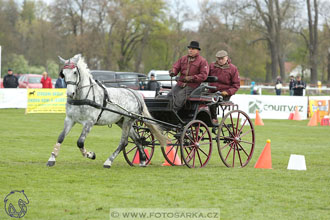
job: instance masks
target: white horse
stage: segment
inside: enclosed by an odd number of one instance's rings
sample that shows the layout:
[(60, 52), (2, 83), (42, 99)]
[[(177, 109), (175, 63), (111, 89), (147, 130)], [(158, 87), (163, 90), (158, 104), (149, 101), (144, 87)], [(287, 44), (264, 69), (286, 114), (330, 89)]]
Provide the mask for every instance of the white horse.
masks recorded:
[[(139, 115), (147, 118), (151, 118), (142, 96), (137, 92), (133, 90), (124, 88), (105, 88), (102, 84), (95, 81), (94, 80), (83, 58), (79, 54), (68, 60), (58, 57), (64, 65), (62, 72), (67, 85), (66, 117), (64, 123), (64, 128), (59, 136), (46, 166), (55, 166), (55, 159), (59, 153), (60, 147), (65, 137), (76, 123), (83, 124), (83, 130), (77, 142), (77, 144), (83, 156), (92, 159), (96, 158), (95, 152), (87, 152), (84, 146), (84, 142), (93, 125), (109, 125), (116, 123), (122, 130), (121, 140), (116, 150), (104, 163), (104, 168), (110, 168), (114, 160), (120, 152), (128, 143), (128, 137), (132, 138), (139, 150), (141, 159), (140, 166), (146, 166), (146, 156), (138, 136), (132, 127), (133, 124)], [(159, 141), (162, 147), (166, 144), (166, 137), (161, 132), (158, 126), (153, 123), (146, 121), (146, 124), (152, 133)]]

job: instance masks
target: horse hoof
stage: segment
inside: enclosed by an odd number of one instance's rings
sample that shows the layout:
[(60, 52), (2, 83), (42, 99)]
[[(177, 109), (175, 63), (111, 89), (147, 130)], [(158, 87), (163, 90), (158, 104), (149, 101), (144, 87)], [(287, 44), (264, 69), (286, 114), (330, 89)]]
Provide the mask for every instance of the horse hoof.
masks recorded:
[(94, 160), (96, 159), (96, 154), (93, 152), (88, 152), (87, 154), (87, 158)]
[(55, 161), (48, 161), (46, 165), (49, 167), (51, 167), (55, 165)]
[(96, 155), (93, 151), (92, 153), (92, 157), (89, 159), (95, 160), (96, 159)]
[(104, 168), (108, 168), (108, 169), (112, 167), (109, 165), (103, 165)]

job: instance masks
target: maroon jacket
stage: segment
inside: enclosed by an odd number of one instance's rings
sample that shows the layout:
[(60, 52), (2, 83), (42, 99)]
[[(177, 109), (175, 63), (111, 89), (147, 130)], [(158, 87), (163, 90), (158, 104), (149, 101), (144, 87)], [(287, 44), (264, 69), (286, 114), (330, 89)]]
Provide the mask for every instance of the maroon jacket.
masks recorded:
[(235, 94), (240, 87), (240, 79), (238, 70), (236, 66), (232, 64), (231, 63), (230, 59), (228, 59), (228, 64), (225, 65), (221, 67), (219, 65), (215, 63), (211, 63), (210, 66), (210, 76), (214, 76), (218, 77), (218, 81), (216, 82), (210, 83), (210, 86), (216, 86), (217, 90), (211, 90), (211, 92), (221, 91), (221, 92), (225, 91), (231, 96)]
[[(172, 70), (173, 68), (174, 75), (179, 75), (177, 74), (181, 73), (177, 84), (182, 87), (186, 85), (193, 88), (197, 88), (201, 83), (201, 82), (205, 81), (209, 73), (209, 67), (208, 63), (202, 56), (198, 55), (197, 55), (193, 61), (188, 62), (188, 55), (182, 57), (174, 64)], [(184, 77), (189, 75), (190, 76), (194, 76), (194, 78), (191, 82), (187, 83), (186, 83), (182, 81)], [(189, 65), (189, 71), (187, 74), (188, 67)]]

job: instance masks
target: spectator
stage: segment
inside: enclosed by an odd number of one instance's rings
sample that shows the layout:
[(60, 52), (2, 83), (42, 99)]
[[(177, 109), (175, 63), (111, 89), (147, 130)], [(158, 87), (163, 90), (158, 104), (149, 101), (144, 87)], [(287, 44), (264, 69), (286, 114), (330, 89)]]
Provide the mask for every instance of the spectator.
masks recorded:
[[(232, 64), (227, 52), (223, 50), (219, 50), (216, 54), (217, 61), (210, 64), (210, 71), (209, 76), (215, 76), (219, 79), (215, 82), (210, 83), (210, 86), (214, 86), (217, 88), (214, 90), (210, 90), (210, 92), (215, 92), (219, 91), (223, 97), (223, 100), (229, 101), (230, 97), (236, 93), (240, 87), (240, 79), (238, 70), (236, 66)], [(214, 124), (218, 124), (216, 112), (218, 105), (211, 105), (210, 108), (212, 119)]]
[(59, 76), (55, 84), (55, 88), (67, 88), (67, 86), (64, 79), (64, 76), (61, 71), (59, 74)]
[(18, 82), (18, 78), (17, 77), (13, 75), (13, 73), (12, 69), (9, 68), (8, 70), (8, 74), (4, 76), (3, 80), (3, 84), (4, 88), (17, 88), (19, 84)]
[(250, 93), (252, 95), (256, 95), (254, 94), (255, 88), (255, 82), (253, 81), (251, 82)]
[(51, 79), (52, 78), (48, 77), (48, 73), (46, 72), (44, 72), (43, 71), (41, 80), (42, 88), (53, 88)]
[(289, 86), (290, 96), (293, 96), (294, 94), (294, 88), (293, 90), (295, 81), (294, 78), (294, 77), (291, 73), (290, 77)]
[(155, 74), (153, 73), (152, 72), (150, 76), (151, 78), (147, 84), (146, 89), (147, 90), (157, 91), (156, 92), (156, 96), (159, 92), (160, 88), (160, 83), (155, 80)]
[(294, 96), (303, 96), (303, 91), (306, 87), (305, 81), (304, 83), (301, 79), (301, 76), (299, 75), (297, 75), (296, 80), (293, 87), (294, 92)]
[(187, 98), (195, 88), (196, 88), (207, 78), (209, 71), (209, 66), (207, 61), (203, 57), (199, 55), (201, 49), (199, 46), (199, 42), (195, 41), (191, 41), (188, 47), (188, 54), (182, 57), (174, 64), (172, 68), (169, 72), (171, 77), (177, 76), (180, 72), (180, 75), (178, 79), (178, 83), (174, 86), (167, 96), (170, 98), (174, 97), (174, 103), (173, 110), (176, 112), (182, 108)]
[(281, 95), (282, 84), (281, 77), (279, 76), (277, 76), (276, 83), (275, 82), (275, 87), (276, 95)]

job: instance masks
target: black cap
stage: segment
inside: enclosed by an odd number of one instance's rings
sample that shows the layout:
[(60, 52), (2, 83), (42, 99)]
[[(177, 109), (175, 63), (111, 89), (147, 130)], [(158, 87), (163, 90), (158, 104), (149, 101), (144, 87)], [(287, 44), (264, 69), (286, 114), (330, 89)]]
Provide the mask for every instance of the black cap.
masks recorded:
[(186, 47), (200, 50), (202, 49), (199, 47), (199, 42), (195, 41), (191, 41), (189, 46)]
[(8, 71), (12, 71), (12, 69), (10, 68), (8, 68)]
[(155, 76), (155, 74), (153, 73), (151, 73), (150, 76)]

